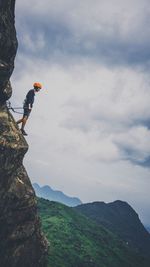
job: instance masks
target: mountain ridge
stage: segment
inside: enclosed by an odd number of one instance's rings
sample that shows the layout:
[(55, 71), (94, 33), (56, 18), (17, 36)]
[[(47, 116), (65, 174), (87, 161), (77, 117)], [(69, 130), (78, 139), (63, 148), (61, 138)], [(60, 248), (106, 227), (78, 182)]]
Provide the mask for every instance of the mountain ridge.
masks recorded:
[(51, 252), (49, 256), (49, 266), (62, 267), (121, 267), (149, 267), (149, 262), (138, 252), (129, 248), (125, 242), (117, 237), (117, 236), (102, 225), (99, 225), (95, 222), (89, 218), (84, 215), (79, 213), (75, 208), (71, 208), (59, 203), (52, 201), (41, 199), (38, 198), (38, 207), (42, 222), (44, 232), (48, 239), (51, 243)]
[(33, 183), (33, 187), (35, 191), (37, 196), (42, 198), (47, 199), (51, 201), (55, 201), (66, 205), (72, 207), (82, 204), (81, 200), (80, 199), (76, 197), (72, 197), (68, 196), (61, 191), (57, 190), (53, 190), (50, 186), (46, 185), (45, 186), (41, 186), (37, 183)]
[(83, 214), (97, 223), (104, 226), (109, 230), (118, 235), (128, 246), (137, 251), (141, 251), (142, 254), (150, 259), (150, 235), (141, 222), (138, 215), (134, 210), (127, 202), (119, 200), (116, 200), (116, 201), (109, 203), (100, 202), (96, 202), (84, 204), (82, 204), (74, 208), (74, 209), (79, 211), (82, 215)]

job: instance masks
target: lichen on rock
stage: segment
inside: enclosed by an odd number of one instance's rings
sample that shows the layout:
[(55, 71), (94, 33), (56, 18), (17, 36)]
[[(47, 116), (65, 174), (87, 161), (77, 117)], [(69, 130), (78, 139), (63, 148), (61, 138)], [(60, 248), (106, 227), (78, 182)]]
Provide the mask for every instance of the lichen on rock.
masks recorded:
[(0, 266), (7, 267), (46, 267), (46, 257), (48, 248), (48, 244), (42, 232), (39, 218), (37, 212), (37, 206), (35, 193), (25, 169), (23, 166), (23, 158), (28, 149), (28, 145), (18, 128), (15, 121), (9, 111), (6, 105), (6, 101), (10, 98), (12, 91), (11, 85), (9, 80), (14, 68), (14, 61), (17, 49), (17, 44), (16, 33), (14, 23), (14, 16), (15, 0), (0, 0)]

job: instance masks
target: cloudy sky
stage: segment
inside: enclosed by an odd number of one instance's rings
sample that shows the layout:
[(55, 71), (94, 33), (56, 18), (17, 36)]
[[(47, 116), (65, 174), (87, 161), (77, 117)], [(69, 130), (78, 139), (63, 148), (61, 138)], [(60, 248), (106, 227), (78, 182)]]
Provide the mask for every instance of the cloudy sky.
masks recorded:
[[(110, 0), (28, 0), (16, 2), (16, 24), (19, 46), (15, 64), (15, 70), (11, 79), (13, 87), (13, 96), (11, 100), (13, 106), (21, 106), (28, 90), (32, 88), (33, 82), (37, 81), (43, 83), (43, 90), (37, 94), (33, 110), (27, 126), (29, 150), (25, 157), (24, 164), (32, 181), (43, 185), (48, 184), (54, 189), (60, 190), (69, 195), (79, 197), (83, 202), (100, 201), (110, 202), (119, 199), (126, 201), (137, 211), (143, 223), (150, 225), (150, 213), (149, 209), (150, 203), (149, 191), (150, 185), (150, 51), (150, 6), (148, 0), (132, 0), (128, 1)], [(17, 120), (19, 115), (14, 115)]]

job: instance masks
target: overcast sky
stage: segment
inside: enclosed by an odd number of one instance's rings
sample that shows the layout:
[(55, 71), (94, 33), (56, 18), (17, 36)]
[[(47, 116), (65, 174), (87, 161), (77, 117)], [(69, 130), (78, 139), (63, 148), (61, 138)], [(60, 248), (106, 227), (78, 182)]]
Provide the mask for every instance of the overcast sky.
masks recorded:
[[(12, 77), (13, 93), (12, 102), (14, 106), (21, 106), (26, 94), (35, 81), (43, 83), (43, 89), (36, 96), (34, 107), (26, 128), (28, 135), (29, 150), (25, 157), (24, 164), (32, 181), (43, 185), (48, 184), (54, 189), (60, 190), (69, 195), (79, 197), (83, 202), (100, 201), (110, 202), (119, 199), (126, 201), (137, 211), (142, 221), (146, 224), (150, 224), (150, 213), (149, 209), (150, 203), (149, 191), (150, 185), (150, 51), (150, 6), (148, 0), (132, 0), (128, 1), (110, 0), (28, 0), (16, 2), (16, 24), (19, 46), (15, 64), (15, 70)], [(17, 120), (19, 115), (14, 115)]]

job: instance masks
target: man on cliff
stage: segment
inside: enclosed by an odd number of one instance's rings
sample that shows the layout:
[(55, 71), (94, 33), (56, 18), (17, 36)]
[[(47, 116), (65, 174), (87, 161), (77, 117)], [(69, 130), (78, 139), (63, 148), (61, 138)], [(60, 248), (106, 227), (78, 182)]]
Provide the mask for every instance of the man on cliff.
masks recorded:
[(34, 88), (30, 90), (29, 91), (26, 96), (26, 100), (25, 98), (23, 109), (24, 107), (24, 111), (22, 119), (18, 120), (17, 123), (18, 124), (22, 123), (21, 130), (22, 134), (26, 136), (27, 136), (27, 134), (24, 129), (27, 121), (31, 112), (33, 105), (34, 101), (35, 93), (39, 92), (42, 87), (43, 86), (39, 83), (34, 83), (33, 86)]

